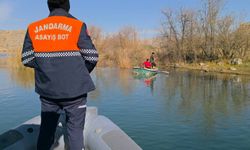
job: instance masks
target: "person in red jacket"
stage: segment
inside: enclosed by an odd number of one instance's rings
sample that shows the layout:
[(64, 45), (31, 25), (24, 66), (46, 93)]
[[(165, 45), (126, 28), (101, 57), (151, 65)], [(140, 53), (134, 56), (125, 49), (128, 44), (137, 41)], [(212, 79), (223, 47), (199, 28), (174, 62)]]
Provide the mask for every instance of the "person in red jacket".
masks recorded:
[(41, 107), (41, 123), (37, 146), (37, 150), (50, 150), (54, 142), (55, 133), (61, 111), (65, 111), (67, 132), (66, 136), (68, 140), (68, 145), (70, 150), (80, 150), (84, 149), (83, 138), (83, 132), (85, 121), (87, 93), (94, 90), (95, 86), (91, 78), (90, 74), (97, 64), (98, 58), (98, 53), (88, 33), (86, 24), (72, 16), (69, 12), (70, 6), (69, 0), (48, 0), (47, 2), (50, 12), (49, 17), (30, 24), (25, 37), (22, 53), (22, 63), (27, 67), (33, 68), (35, 72), (35, 91), (40, 95)]
[(150, 59), (145, 59), (147, 60), (143, 63), (143, 67), (146, 68), (150, 69), (152, 66), (149, 60)]

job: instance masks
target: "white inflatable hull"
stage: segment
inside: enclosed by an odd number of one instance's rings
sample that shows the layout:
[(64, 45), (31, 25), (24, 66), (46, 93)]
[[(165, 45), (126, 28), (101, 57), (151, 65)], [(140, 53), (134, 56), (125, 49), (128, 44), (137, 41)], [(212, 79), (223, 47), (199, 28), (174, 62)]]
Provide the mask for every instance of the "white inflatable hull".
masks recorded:
[[(84, 136), (85, 141), (84, 142), (87, 150), (142, 150), (131, 138), (116, 125), (110, 120), (106, 117), (98, 115), (97, 108), (93, 107), (88, 107), (87, 110), (85, 125)], [(36, 150), (36, 144), (39, 131), (40, 123), (40, 116), (37, 116), (15, 128), (8, 131), (0, 135), (0, 150)], [(56, 141), (54, 145), (54, 150), (64, 150), (67, 145), (64, 141), (64, 136), (65, 130), (63, 123), (59, 123), (56, 133), (55, 139)]]

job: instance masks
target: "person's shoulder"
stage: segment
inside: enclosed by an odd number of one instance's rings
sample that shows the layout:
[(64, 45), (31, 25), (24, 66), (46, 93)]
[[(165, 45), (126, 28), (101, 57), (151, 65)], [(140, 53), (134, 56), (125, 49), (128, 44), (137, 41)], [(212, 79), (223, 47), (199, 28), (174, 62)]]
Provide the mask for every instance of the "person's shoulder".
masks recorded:
[(84, 21), (83, 19), (79, 19), (75, 17), (71, 14), (69, 12), (68, 17), (76, 20), (77, 20), (82, 23), (85, 28), (87, 25)]
[(70, 18), (78, 20), (80, 20), (71, 14), (69, 13), (68, 13), (67, 17)]
[(83, 21), (79, 19), (72, 15), (73, 14), (68, 13), (68, 16), (67, 17), (78, 21), (84, 23)]
[(84, 23), (85, 22), (75, 17), (69, 13), (66, 17), (69, 19), (70, 19), (75, 22), (79, 24), (81, 24), (82, 27), (85, 27), (87, 25)]

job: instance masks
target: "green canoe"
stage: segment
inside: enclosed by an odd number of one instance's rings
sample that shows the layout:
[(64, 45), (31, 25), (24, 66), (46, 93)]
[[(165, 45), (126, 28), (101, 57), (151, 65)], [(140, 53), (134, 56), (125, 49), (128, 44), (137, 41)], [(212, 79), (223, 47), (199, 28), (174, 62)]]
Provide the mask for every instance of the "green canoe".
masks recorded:
[(152, 76), (156, 75), (158, 73), (158, 69), (151, 69), (136, 67), (133, 68), (133, 73), (137, 74), (137, 75)]

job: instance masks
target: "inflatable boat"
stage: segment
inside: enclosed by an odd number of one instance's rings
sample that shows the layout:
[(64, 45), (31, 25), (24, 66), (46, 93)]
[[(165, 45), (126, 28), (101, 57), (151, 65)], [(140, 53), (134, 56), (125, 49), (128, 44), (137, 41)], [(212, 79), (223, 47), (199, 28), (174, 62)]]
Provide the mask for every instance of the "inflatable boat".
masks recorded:
[[(87, 109), (85, 125), (84, 134), (84, 141), (86, 150), (142, 150), (130, 137), (115, 124), (111, 120), (104, 116), (98, 115), (97, 108), (95, 107), (88, 107)], [(40, 115), (25, 122), (17, 127), (10, 130), (0, 135), (0, 150), (36, 150), (36, 144), (39, 131), (40, 123)], [(66, 131), (64, 127), (65, 121), (64, 117), (61, 117), (55, 134), (55, 142), (52, 149), (55, 150), (62, 150), (67, 149), (67, 143), (64, 137), (65, 131)]]

